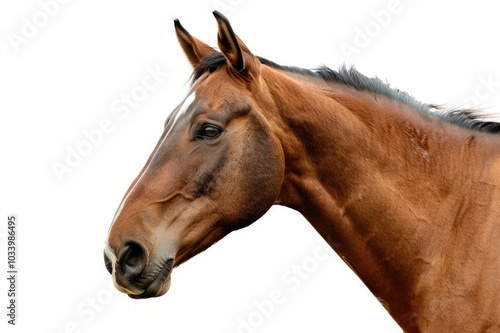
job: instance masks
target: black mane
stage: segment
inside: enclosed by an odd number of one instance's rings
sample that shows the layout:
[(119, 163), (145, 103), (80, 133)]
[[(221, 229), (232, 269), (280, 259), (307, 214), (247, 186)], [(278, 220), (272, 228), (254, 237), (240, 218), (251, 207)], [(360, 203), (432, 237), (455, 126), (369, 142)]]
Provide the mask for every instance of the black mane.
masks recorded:
[[(433, 105), (423, 103), (417, 100), (406, 92), (392, 88), (389, 84), (384, 82), (378, 77), (370, 78), (360, 73), (353, 67), (347, 68), (343, 66), (337, 71), (331, 69), (325, 66), (312, 70), (291, 66), (283, 66), (261, 57), (258, 58), (262, 64), (282, 71), (300, 74), (307, 76), (320, 78), (327, 82), (337, 83), (347, 85), (361, 91), (368, 91), (385, 96), (408, 105), (427, 115), (433, 116), (449, 123), (455, 124), (462, 127), (488, 133), (500, 134), (500, 123), (491, 121), (483, 121), (484, 116), (472, 109), (457, 109), (445, 111)], [(219, 52), (215, 52), (203, 60), (195, 69), (192, 75), (193, 83), (205, 73), (211, 73), (221, 67), (226, 65), (227, 61), (224, 55)]]

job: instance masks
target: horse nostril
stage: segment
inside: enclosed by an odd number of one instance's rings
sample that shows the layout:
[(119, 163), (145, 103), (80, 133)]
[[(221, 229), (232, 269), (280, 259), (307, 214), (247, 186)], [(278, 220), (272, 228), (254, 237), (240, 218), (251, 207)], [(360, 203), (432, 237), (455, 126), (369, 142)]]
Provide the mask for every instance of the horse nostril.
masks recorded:
[(106, 268), (111, 275), (112, 273), (112, 263), (108, 256), (107, 255), (105, 251), (104, 254), (104, 260)]
[(136, 242), (130, 241), (125, 244), (120, 257), (119, 262), (119, 266), (122, 274), (130, 281), (142, 273), (146, 265), (146, 253), (142, 246)]

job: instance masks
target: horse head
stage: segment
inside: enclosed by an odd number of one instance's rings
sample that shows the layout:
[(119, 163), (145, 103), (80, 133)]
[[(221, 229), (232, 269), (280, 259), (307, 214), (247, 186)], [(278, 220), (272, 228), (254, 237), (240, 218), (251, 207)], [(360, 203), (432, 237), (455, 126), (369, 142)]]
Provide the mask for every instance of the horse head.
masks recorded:
[(173, 110), (165, 123), (163, 134), (142, 170), (126, 193), (114, 217), (105, 246), (105, 264), (112, 275), (116, 288), (134, 298), (143, 298), (161, 296), (169, 289), (172, 269), (209, 247), (232, 231), (245, 227), (259, 218), (278, 200), (284, 176), (284, 154), (280, 144), (262, 110), (272, 104), (272, 99), (261, 75), (262, 67), (260, 62), (237, 36), (226, 18), (218, 12), (214, 12), (218, 25), (218, 38), (219, 52), (189, 34), (176, 19), (175, 28), (178, 40), (194, 70), (193, 81), (186, 98)]

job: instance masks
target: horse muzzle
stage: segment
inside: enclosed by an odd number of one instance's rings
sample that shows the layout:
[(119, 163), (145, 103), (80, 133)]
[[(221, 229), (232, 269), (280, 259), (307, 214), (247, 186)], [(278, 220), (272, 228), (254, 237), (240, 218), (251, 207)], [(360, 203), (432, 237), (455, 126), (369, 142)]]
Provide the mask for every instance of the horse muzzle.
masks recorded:
[(148, 260), (148, 255), (146, 250), (139, 242), (133, 241), (128, 241), (119, 249), (116, 252), (107, 247), (104, 252), (104, 259), (107, 270), (112, 274), (115, 286), (118, 290), (127, 294), (132, 298), (138, 299), (143, 298), (157, 297), (166, 293), (170, 286), (170, 276), (174, 263), (174, 259), (167, 256), (153, 260)]

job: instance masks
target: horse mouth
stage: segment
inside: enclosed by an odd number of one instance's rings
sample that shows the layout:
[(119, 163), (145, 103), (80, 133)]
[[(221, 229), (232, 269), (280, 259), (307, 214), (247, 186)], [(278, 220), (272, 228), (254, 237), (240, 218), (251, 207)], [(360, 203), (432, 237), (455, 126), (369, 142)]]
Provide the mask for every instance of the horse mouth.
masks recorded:
[(139, 282), (143, 287), (144, 291), (139, 294), (128, 294), (128, 296), (134, 299), (141, 299), (146, 298), (157, 297), (161, 296), (167, 292), (170, 286), (171, 276), (171, 272), (173, 268), (174, 259), (168, 259), (164, 260), (160, 264), (156, 265), (157, 268), (150, 271), (139, 278)]

